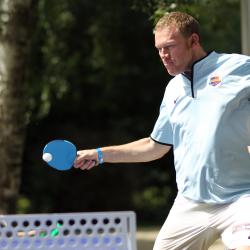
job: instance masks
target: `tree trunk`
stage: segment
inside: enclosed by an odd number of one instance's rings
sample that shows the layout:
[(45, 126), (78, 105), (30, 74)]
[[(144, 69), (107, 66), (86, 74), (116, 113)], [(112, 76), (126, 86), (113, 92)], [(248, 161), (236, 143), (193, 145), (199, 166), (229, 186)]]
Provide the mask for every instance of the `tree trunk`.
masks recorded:
[(28, 52), (29, 17), (31, 0), (0, 0), (0, 213), (15, 213), (21, 176), (20, 175), (21, 171), (22, 157), (25, 134), (25, 118), (26, 100), (25, 96), (26, 76), (26, 63)]

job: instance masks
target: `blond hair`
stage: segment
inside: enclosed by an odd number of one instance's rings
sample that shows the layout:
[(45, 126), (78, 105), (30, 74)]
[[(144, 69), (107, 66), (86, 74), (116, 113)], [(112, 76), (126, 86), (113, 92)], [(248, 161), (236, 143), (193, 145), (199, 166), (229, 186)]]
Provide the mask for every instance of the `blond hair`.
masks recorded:
[(160, 18), (156, 24), (154, 29), (154, 33), (165, 28), (170, 26), (174, 26), (177, 27), (180, 32), (183, 36), (188, 37), (190, 36), (194, 33), (198, 34), (200, 38), (200, 27), (198, 22), (195, 18), (190, 15), (186, 13), (180, 12), (169, 12), (171, 13), (167, 13), (162, 17)]

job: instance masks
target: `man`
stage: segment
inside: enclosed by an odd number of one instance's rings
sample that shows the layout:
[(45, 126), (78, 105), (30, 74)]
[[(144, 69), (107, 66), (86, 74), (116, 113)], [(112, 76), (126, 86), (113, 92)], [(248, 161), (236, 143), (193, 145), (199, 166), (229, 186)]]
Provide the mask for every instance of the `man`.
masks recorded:
[(106, 162), (114, 163), (123, 162), (145, 162), (158, 159), (163, 156), (173, 147), (174, 152), (178, 194), (166, 221), (159, 233), (154, 246), (154, 250), (193, 250), (208, 249), (213, 242), (221, 236), (224, 243), (229, 249), (245, 250), (250, 248), (250, 160), (248, 149), (250, 142), (250, 57), (234, 54), (220, 54), (213, 52), (207, 53), (201, 45), (200, 40), (199, 24), (193, 17), (185, 13), (173, 12), (162, 17), (157, 24), (154, 31), (155, 37), (155, 46), (168, 73), (174, 77), (167, 86), (160, 110), (160, 114), (150, 137), (123, 145), (104, 147), (96, 149), (79, 151), (74, 167), (88, 170), (101, 163)]

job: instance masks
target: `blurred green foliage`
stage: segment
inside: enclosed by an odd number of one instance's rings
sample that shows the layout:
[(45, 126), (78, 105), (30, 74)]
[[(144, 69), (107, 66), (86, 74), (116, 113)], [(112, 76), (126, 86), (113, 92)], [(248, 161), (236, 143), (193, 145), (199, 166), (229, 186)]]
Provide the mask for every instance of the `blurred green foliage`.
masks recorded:
[(50, 140), (58, 138), (72, 140), (79, 149), (114, 144), (119, 144), (149, 136), (155, 122), (165, 87), (170, 78), (162, 66), (154, 46), (153, 25), (161, 13), (173, 10), (185, 10), (197, 17), (202, 24), (203, 42), (206, 49), (222, 52), (240, 52), (240, 18), (239, 1), (173, 1), (153, 0), (149, 1), (129, 0), (125, 2), (121, 0), (105, 0), (96, 2), (88, 0), (33, 0), (33, 30), (31, 40), (31, 54), (29, 68), (29, 104), (27, 110), (29, 119), (23, 165), (21, 193), (19, 211), (32, 212), (58, 212), (124, 210), (136, 210), (139, 224), (162, 222), (168, 213), (176, 193), (175, 177), (172, 153), (157, 161), (145, 164), (107, 164), (88, 172), (73, 170), (66, 172), (58, 172), (46, 166), (41, 160), (42, 148)]

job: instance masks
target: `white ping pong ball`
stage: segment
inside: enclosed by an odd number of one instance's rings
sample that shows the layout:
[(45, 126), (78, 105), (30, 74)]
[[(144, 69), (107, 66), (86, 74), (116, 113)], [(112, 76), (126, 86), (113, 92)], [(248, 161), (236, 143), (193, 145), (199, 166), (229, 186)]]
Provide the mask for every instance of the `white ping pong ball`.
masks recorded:
[(45, 162), (50, 162), (52, 159), (53, 158), (51, 154), (49, 153), (44, 153), (42, 157)]

